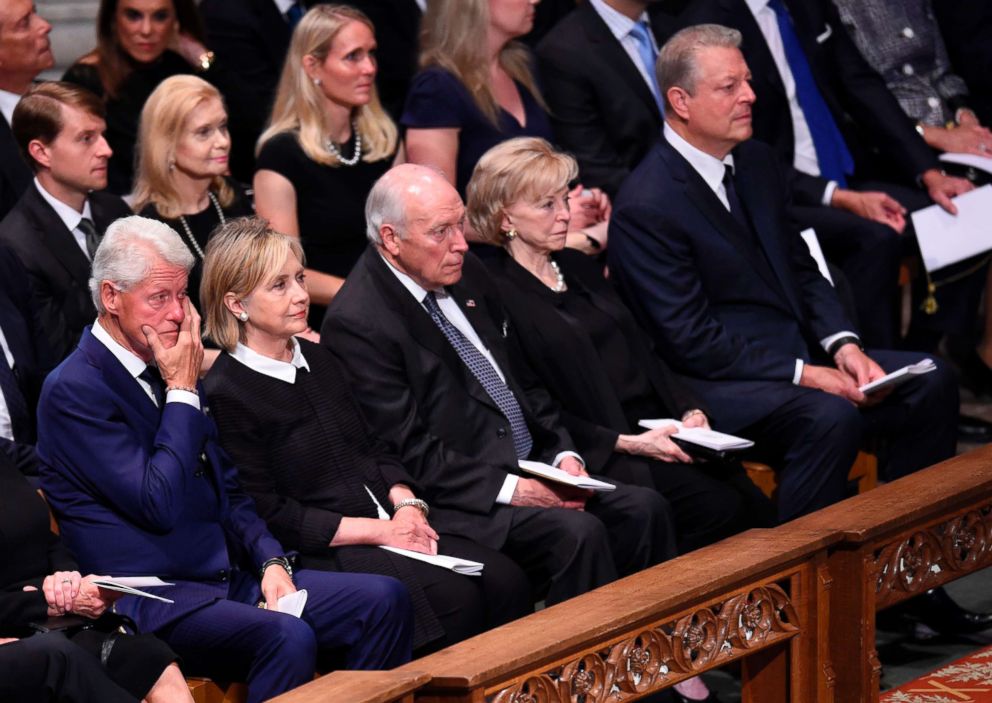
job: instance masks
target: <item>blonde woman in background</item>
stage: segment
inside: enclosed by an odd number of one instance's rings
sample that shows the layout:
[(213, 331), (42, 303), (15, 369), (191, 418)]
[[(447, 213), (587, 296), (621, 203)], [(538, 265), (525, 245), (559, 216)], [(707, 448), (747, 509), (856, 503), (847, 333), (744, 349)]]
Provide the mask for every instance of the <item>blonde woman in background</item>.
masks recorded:
[(254, 185), (257, 212), (278, 231), (300, 239), (308, 262), (307, 279), (311, 301), (310, 323), (318, 328), (326, 307), (365, 248), (364, 202), (372, 184), (394, 163), (398, 141), (397, 128), (382, 107), (376, 92), (376, 43), (373, 24), (362, 12), (344, 5), (318, 5), (308, 12), (295, 29), (278, 88), (270, 125), (261, 136)]

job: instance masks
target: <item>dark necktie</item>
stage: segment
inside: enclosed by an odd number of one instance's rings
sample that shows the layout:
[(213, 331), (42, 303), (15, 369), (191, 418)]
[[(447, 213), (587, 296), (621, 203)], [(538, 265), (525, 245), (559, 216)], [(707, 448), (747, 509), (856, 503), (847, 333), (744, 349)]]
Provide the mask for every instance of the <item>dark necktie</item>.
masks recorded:
[(723, 181), (731, 214), (744, 230), (753, 237), (753, 232), (750, 225), (736, 190), (733, 171), (733, 167), (725, 163), (725, 173)]
[(817, 86), (811, 69), (783, 0), (769, 0), (768, 7), (775, 12), (786, 58), (796, 85), (796, 96), (810, 130), (822, 177), (838, 182), (841, 188), (846, 185), (846, 176), (854, 172), (854, 161), (830, 110)]
[(100, 242), (100, 237), (94, 223), (91, 219), (83, 217), (80, 221), (76, 228), (84, 233), (85, 237), (86, 250), (91, 261), (93, 260), (98, 246)]
[(157, 406), (161, 409), (164, 405), (166, 392), (164, 382), (157, 368), (149, 365), (140, 373), (138, 377), (148, 383), (155, 398)]
[(288, 24), (291, 30), (295, 28), (306, 12), (305, 8), (298, 2), (295, 3), (286, 11), (285, 16)]
[(459, 356), (510, 423), (513, 442), (518, 459), (525, 459), (529, 455), (533, 441), (524, 419), (522, 411), (512, 392), (500, 378), (494, 367), (476, 347), (448, 320), (441, 310), (433, 292), (428, 292), (423, 302), (432, 319), (448, 340)]
[(10, 416), (12, 430), (15, 440), (24, 440), (29, 433), (30, 421), (28, 406), (19, 385), (15, 374), (8, 362), (5, 354), (0, 348), (0, 388)]

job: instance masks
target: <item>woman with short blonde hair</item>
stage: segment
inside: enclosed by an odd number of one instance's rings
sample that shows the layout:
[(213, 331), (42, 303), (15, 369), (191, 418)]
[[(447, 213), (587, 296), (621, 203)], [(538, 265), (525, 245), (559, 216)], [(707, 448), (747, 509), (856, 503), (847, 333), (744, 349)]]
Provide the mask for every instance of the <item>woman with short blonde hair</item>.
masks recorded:
[(362, 206), (372, 185), (392, 164), (398, 146), (397, 128), (381, 106), (376, 89), (375, 37), (372, 22), (360, 11), (347, 5), (318, 5), (312, 8), (295, 28), (278, 87), (270, 124), (260, 138), (254, 185), (258, 214), (270, 221), (275, 229), (300, 239), (309, 261), (308, 278), (314, 303), (312, 318), (318, 326), (325, 306), (332, 299), (365, 246)]

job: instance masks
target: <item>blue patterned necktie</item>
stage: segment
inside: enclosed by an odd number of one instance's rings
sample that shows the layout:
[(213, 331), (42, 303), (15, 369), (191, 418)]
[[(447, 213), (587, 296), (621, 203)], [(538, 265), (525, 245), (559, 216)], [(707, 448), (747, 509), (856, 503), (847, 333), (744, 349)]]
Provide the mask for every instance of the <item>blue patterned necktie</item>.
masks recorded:
[(512, 392), (500, 378), (494, 367), (476, 347), (448, 320), (439, 307), (434, 292), (428, 292), (423, 302), (432, 319), (453, 347), (461, 359), (510, 423), (513, 442), (518, 459), (524, 459), (529, 456), (533, 441), (524, 419), (522, 411)]
[(298, 2), (296, 2), (286, 11), (285, 16), (291, 30), (295, 28), (306, 12), (305, 8)]
[(30, 423), (28, 406), (14, 373), (2, 349), (0, 349), (0, 390), (6, 403), (11, 422), (11, 427), (15, 440), (25, 439)]
[(846, 187), (846, 176), (854, 173), (854, 161), (832, 114), (817, 86), (811, 69), (787, 10), (782, 0), (769, 0), (768, 7), (775, 12), (786, 58), (796, 86), (796, 96), (810, 130), (822, 177), (837, 182), (840, 187)]
[(635, 39), (641, 61), (646, 70), (649, 80), (648, 84), (660, 112), (664, 116), (664, 110), (659, 85), (657, 81), (655, 66), (658, 54), (651, 39), (649, 27), (644, 20), (635, 23), (628, 34)]

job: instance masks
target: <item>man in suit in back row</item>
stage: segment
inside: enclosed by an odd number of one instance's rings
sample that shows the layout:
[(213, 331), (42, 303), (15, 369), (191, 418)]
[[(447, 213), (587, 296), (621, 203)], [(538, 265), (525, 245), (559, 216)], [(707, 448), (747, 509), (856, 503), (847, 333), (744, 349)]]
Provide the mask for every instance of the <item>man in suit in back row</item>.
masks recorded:
[(0, 5), (0, 220), (7, 214), (30, 184), (31, 171), (22, 157), (14, 139), (11, 129), (13, 112), (19, 100), (39, 73), (52, 67), (54, 60), (48, 36), (52, 26), (37, 14), (32, 0), (5, 0)]
[[(63, 540), (85, 571), (118, 576), (156, 575), (175, 585), (149, 589), (175, 603), (128, 596), (116, 602), (116, 610), (133, 618), (141, 630), (158, 635), (202, 674), (224, 679), (247, 677), (249, 703), (257, 703), (313, 679), (318, 648), (347, 648), (346, 668), (383, 670), (406, 662), (411, 654), (412, 613), (408, 593), (397, 580), (373, 575), (303, 571), (294, 574), (283, 547), (271, 535), (237, 480), (237, 471), (217, 441), (217, 429), (202, 405), (198, 376), (203, 355), (199, 318), (185, 293), (193, 257), (176, 233), (161, 222), (130, 216), (112, 223), (94, 258), (91, 288), (100, 317), (84, 333), (78, 347), (46, 380), (39, 405), (38, 451), (42, 464), (42, 485), (60, 524)], [(297, 586), (309, 593), (301, 617), (273, 611), (279, 598), (296, 592)]]
[(458, 194), (440, 172), (409, 163), (389, 170), (373, 187), (365, 207), (370, 243), (326, 313), (321, 338), (346, 367), (373, 432), (393, 445), (411, 474), (420, 481), (431, 508), (432, 524), (438, 532), (464, 536), (506, 553), (528, 573), (537, 596), (554, 604), (675, 555), (669, 507), (660, 494), (644, 488), (619, 485), (613, 493), (595, 494), (519, 474), (518, 459), (534, 459), (555, 465), (574, 475), (585, 474), (584, 466), (550, 402), (532, 403), (512, 376), (504, 338), (512, 333), (495, 290), (480, 261), (468, 253), (463, 231), (465, 209)]
[(89, 91), (69, 84), (48, 82), (36, 85), (22, 98), (14, 112), (13, 129), (19, 148), (35, 172), (34, 181), (0, 225), (0, 245), (11, 249), (26, 271), (41, 311), (41, 323), (52, 351), (60, 361), (73, 349), (84, 327), (92, 321), (96, 314), (88, 289), (90, 263), (104, 230), (113, 220), (132, 213), (126, 203), (117, 196), (100, 192), (107, 184), (107, 163), (112, 152), (103, 136), (106, 125), (101, 101)]
[(878, 404), (866, 398), (858, 387), (919, 358), (923, 355), (881, 350), (866, 356), (828, 281), (822, 276), (786, 215), (789, 191), (773, 150), (751, 138), (752, 77), (740, 49), (741, 33), (718, 25), (701, 25), (678, 32), (660, 51), (657, 78), (667, 104), (664, 134), (629, 178), (616, 199), (610, 229), (610, 270), (630, 305), (672, 367), (684, 376), (709, 409), (715, 428), (754, 439), (760, 452), (779, 472), (779, 518), (785, 521), (844, 498), (847, 473), (864, 438), (877, 435), (889, 441), (881, 455), (883, 477), (891, 480), (954, 455), (958, 400), (955, 382), (943, 366), (898, 388)]

